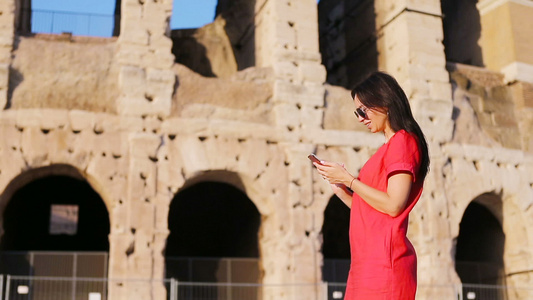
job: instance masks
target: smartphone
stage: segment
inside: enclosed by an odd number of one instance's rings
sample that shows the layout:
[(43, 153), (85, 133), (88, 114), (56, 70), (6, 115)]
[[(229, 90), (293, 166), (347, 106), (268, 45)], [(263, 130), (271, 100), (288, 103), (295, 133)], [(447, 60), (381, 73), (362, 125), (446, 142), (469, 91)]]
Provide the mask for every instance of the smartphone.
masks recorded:
[(308, 158), (313, 162), (317, 162), (315, 163), (321, 164), (321, 160), (317, 158), (315, 154), (311, 154), (307, 156), (309, 157)]

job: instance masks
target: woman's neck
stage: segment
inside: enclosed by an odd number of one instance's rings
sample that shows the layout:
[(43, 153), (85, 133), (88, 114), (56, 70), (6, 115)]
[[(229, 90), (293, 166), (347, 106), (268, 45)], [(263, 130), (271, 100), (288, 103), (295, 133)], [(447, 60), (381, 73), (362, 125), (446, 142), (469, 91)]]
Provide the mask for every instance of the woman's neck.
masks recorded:
[(393, 137), (396, 132), (389, 126), (387, 126), (384, 131), (383, 130), (386, 139), (386, 143), (388, 143), (391, 138)]

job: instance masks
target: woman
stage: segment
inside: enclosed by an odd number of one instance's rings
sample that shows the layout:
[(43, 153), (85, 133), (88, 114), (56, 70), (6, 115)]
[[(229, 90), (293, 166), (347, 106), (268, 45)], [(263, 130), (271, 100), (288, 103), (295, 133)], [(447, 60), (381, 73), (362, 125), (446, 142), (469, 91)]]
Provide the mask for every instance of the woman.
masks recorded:
[(329, 182), (334, 193), (351, 209), (349, 234), (351, 250), (351, 265), (344, 299), (388, 299), (415, 299), (416, 289), (416, 252), (407, 237), (408, 216), (421, 195), (424, 180), (429, 168), (429, 157), (427, 144), (423, 134), (412, 114), (406, 95), (394, 78), (382, 72), (375, 72), (352, 91), (352, 97), (356, 108), (355, 113), (359, 120), (373, 133), (382, 132), (387, 140), (366, 163), (357, 177), (351, 175), (341, 164), (323, 161), (319, 163), (314, 163), (320, 175)]

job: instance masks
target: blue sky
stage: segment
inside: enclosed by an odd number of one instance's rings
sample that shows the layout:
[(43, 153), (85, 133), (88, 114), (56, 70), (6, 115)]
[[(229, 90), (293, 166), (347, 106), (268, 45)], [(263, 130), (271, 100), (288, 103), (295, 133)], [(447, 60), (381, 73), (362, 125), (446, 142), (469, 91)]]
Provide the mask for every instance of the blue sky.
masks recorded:
[[(110, 36), (113, 25), (113, 19), (110, 15), (114, 14), (115, 5), (115, 1), (111, 0), (32, 0), (32, 8), (33, 12), (32, 19), (32, 30), (35, 32), (47, 32), (60, 33), (64, 31), (72, 32), (73, 34), (99, 36)], [(185, 28), (198, 28), (213, 21), (217, 2), (217, 0), (174, 0), (173, 13), (170, 26), (172, 29)], [(86, 14), (93, 14), (90, 17)]]
[[(115, 0), (32, 0), (32, 32), (39, 32), (53, 33), (70, 32), (77, 35), (106, 36), (111, 36), (114, 22), (112, 15), (114, 14), (115, 4)], [(200, 27), (213, 21), (218, 0), (174, 0), (173, 11), (170, 25), (171, 29), (196, 28)]]

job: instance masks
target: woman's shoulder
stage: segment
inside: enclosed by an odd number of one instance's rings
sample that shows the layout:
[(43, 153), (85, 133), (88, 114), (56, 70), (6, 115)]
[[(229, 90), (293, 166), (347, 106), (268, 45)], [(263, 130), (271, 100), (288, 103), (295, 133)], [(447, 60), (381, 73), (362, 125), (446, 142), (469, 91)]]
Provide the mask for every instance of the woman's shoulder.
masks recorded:
[(408, 132), (404, 129), (401, 129), (395, 133), (391, 139), (392, 140), (412, 140), (416, 141), (417, 138), (416, 135)]
[(389, 142), (394, 148), (394, 146), (399, 147), (397, 146), (404, 147), (411, 147), (418, 148), (417, 137), (415, 134), (410, 133), (403, 129), (402, 129), (398, 131), (394, 134), (394, 135)]

